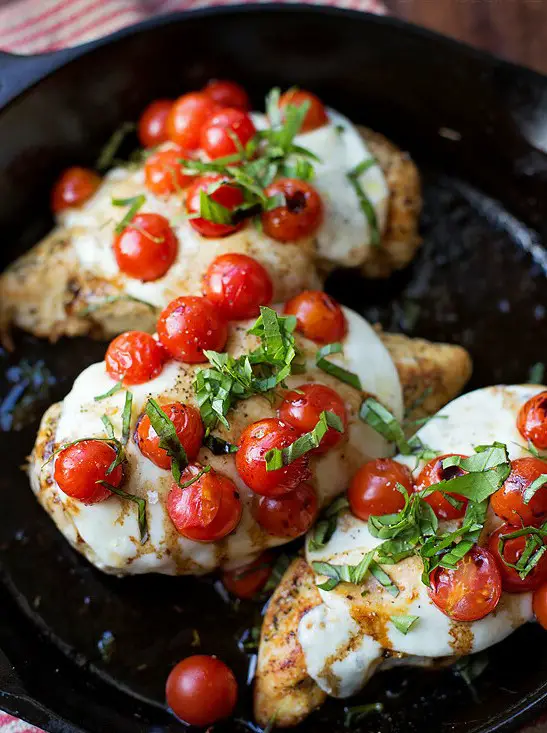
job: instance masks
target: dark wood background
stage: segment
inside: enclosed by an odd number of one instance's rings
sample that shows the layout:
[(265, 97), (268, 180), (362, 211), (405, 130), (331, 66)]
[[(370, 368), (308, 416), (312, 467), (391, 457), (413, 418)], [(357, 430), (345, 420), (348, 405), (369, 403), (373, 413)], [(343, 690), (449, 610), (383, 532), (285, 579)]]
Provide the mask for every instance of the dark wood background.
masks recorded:
[(509, 60), (520, 63), (547, 74), (547, 0), (383, 0), (393, 15), (453, 37), (475, 46), (492, 52)]

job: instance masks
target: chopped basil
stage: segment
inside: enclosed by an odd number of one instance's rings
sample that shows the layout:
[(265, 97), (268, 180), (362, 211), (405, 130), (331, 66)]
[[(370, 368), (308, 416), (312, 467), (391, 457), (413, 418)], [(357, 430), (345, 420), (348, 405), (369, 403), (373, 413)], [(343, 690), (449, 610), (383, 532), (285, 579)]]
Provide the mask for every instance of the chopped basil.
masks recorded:
[(99, 302), (91, 304), (76, 313), (77, 317), (85, 317), (102, 308), (113, 303), (126, 300), (144, 305), (152, 311), (156, 311), (157, 309), (155, 305), (136, 297), (126, 294), (119, 295), (107, 296), (105, 299)]
[(316, 364), (318, 368), (343, 382), (348, 384), (358, 390), (362, 390), (360, 379), (357, 375), (326, 359), (328, 355), (342, 352), (342, 345), (339, 343), (331, 343), (319, 349), (316, 355)]
[(469, 473), (442, 481), (435, 485), (435, 490), (439, 490), (459, 494), (476, 503), (480, 503), (500, 488), (509, 475), (511, 468), (506, 446), (502, 444), (496, 443), (489, 446), (479, 446), (475, 448), (476, 453), (466, 458), (458, 456), (451, 456), (443, 460), (443, 469), (452, 466), (458, 466)]
[(106, 392), (100, 395), (94, 397), (94, 401), (101, 401), (115, 394), (122, 389), (123, 385), (123, 380), (118, 381), (113, 387)]
[(375, 578), (392, 596), (397, 597), (399, 594), (399, 589), (390, 577), (381, 567), (376, 561), (372, 560), (370, 563), (370, 572)]
[(115, 440), (115, 436), (114, 429), (113, 425), (109, 417), (105, 414), (101, 416), (101, 420), (104, 426), (107, 433), (109, 439)]
[(323, 411), (320, 415), (319, 419), (313, 430), (300, 436), (290, 445), (282, 449), (275, 448), (265, 453), (266, 471), (274, 471), (292, 463), (307, 453), (317, 448), (328, 431), (330, 427), (341, 433), (345, 430), (342, 420), (335, 414), (329, 411)]
[(547, 474), (542, 474), (537, 478), (536, 478), (524, 492), (523, 497), (524, 504), (529, 504), (529, 503), (535, 494), (541, 487), (547, 483)]
[(148, 539), (148, 529), (146, 509), (147, 504), (146, 500), (133, 494), (128, 493), (117, 487), (103, 480), (96, 482), (102, 485), (113, 493), (120, 497), (130, 501), (136, 504), (138, 509), (138, 522), (141, 544), (145, 544)]
[(102, 149), (95, 164), (95, 168), (101, 172), (105, 171), (112, 166), (115, 161), (116, 156), (127, 135), (136, 129), (135, 123), (131, 122), (124, 122), (114, 131), (109, 139)]
[(200, 190), (200, 204), (199, 217), (200, 217), (217, 224), (226, 224), (231, 225), (233, 222), (233, 211), (219, 203), (213, 199), (210, 193)]
[(210, 472), (212, 466), (208, 465), (203, 467), (199, 472), (187, 481), (183, 483), (178, 483), (178, 485), (182, 490), (187, 488), (196, 482), (204, 475)]
[[(505, 565), (516, 570), (522, 580), (532, 571), (547, 550), (547, 546), (544, 543), (547, 533), (547, 521), (540, 528), (530, 527), (524, 527), (518, 530), (508, 533), (499, 535), (498, 551)], [(523, 536), (527, 537), (525, 546), (523, 551), (516, 563), (511, 563), (506, 560), (504, 554), (505, 543), (511, 539), (518, 538)]]
[(121, 439), (122, 445), (126, 446), (129, 439), (130, 428), (131, 422), (132, 400), (132, 394), (129, 390), (126, 393), (123, 411), (122, 414), (122, 432)]
[(203, 445), (209, 449), (216, 456), (236, 453), (239, 447), (219, 437), (209, 434), (204, 437)]
[(180, 484), (181, 475), (188, 464), (188, 459), (185, 450), (178, 437), (175, 426), (158, 404), (153, 398), (150, 397), (145, 407), (145, 411), (150, 421), (152, 427), (160, 438), (159, 447), (165, 450), (167, 454), (171, 459), (171, 469), (173, 477), (176, 483)]
[(125, 199), (120, 199), (112, 198), (111, 205), (119, 207), (130, 206), (127, 212), (120, 222), (115, 226), (115, 232), (119, 234), (130, 224), (137, 211), (142, 207), (146, 200), (145, 194), (141, 194)]
[(317, 574), (324, 575), (329, 579), (316, 587), (326, 591), (331, 591), (341, 582), (346, 582), (358, 585), (362, 583), (369, 569), (372, 573), (372, 567), (375, 549), (365, 553), (359, 564), (355, 565), (335, 565), (325, 562), (312, 561), (312, 567)]
[(310, 532), (308, 542), (308, 551), (314, 551), (319, 550), (327, 544), (332, 537), (336, 529), (339, 514), (350, 506), (346, 496), (338, 496), (323, 513)]
[(398, 630), (405, 635), (406, 635), (419, 619), (419, 617), (415, 615), (398, 614), (396, 615), (392, 615), (390, 619), (392, 623), (396, 628)]
[(359, 201), (362, 210), (369, 224), (371, 245), (376, 247), (381, 245), (381, 237), (375, 210), (370, 200), (366, 194), (359, 180), (359, 176), (371, 167), (377, 163), (373, 157), (364, 161), (351, 171), (347, 173), (347, 177), (355, 192)]
[(545, 364), (541, 362), (536, 362), (530, 369), (528, 380), (529, 384), (542, 384), (544, 380), (545, 374)]
[(400, 452), (404, 454), (410, 454), (412, 451), (405, 437), (402, 427), (393, 414), (379, 402), (372, 397), (367, 397), (361, 405), (359, 415), (360, 419), (371, 427), (389, 442), (395, 443)]
[(379, 702), (372, 703), (344, 708), (344, 727), (353, 729), (355, 725), (359, 723), (368, 716), (374, 713), (382, 713), (384, 709), (383, 703)]

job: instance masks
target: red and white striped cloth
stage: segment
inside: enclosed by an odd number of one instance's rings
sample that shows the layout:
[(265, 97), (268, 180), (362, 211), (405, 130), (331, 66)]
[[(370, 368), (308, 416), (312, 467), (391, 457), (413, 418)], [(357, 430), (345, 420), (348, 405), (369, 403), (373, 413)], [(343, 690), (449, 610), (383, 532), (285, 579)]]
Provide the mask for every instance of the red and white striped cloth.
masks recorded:
[[(248, 2), (255, 0), (0, 0), (0, 49), (21, 54), (30, 54), (55, 50), (68, 46), (78, 45), (155, 15), (192, 8)], [(381, 0), (307, 0), (313, 4), (331, 5), (382, 14), (386, 12)], [(0, 711), (0, 733), (41, 733), (37, 729)], [(525, 733), (547, 733), (547, 724), (543, 721)]]

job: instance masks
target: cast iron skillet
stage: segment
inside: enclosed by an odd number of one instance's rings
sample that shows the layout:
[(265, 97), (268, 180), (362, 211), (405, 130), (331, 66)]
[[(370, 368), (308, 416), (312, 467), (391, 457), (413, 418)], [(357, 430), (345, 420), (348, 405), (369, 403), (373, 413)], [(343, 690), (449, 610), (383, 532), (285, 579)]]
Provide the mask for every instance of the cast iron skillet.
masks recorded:
[[(308, 87), (354, 119), (383, 132), (411, 151), (423, 171), (425, 189), (424, 248), (412, 268), (386, 282), (364, 282), (354, 274), (338, 273), (328, 284), (335, 296), (388, 328), (463, 344), (471, 350), (476, 365), (471, 387), (526, 380), (531, 365), (544, 359), (547, 334), (546, 242), (547, 160), (541, 149), (547, 107), (547, 79), (398, 21), (339, 10), (301, 6), (250, 6), (201, 11), (160, 18), (79, 48), (33, 58), (1, 57), (0, 80), (0, 213), (3, 265), (20, 254), (51, 227), (47, 196), (55, 176), (67, 164), (92, 164), (102, 144), (121, 122), (135, 119), (148, 101), (200, 87), (209, 77), (234, 78), (250, 89), (257, 107), (271, 85)], [(192, 646), (195, 628), (201, 638), (200, 652), (220, 654), (237, 672), (243, 692), (237, 712), (242, 721), (215, 726), (215, 731), (250, 731), (250, 692), (245, 683), (249, 658), (236, 644), (245, 628), (253, 624), (260, 608), (243, 604), (238, 611), (215, 590), (214, 580), (154, 577), (116, 579), (102, 575), (72, 551), (34, 500), (20, 467), (31, 447), (41, 410), (67, 392), (77, 372), (103, 355), (104, 345), (81, 339), (50, 345), (17, 333), (15, 355), (1, 354), (3, 369), (0, 421), (5, 429), (0, 446), (0, 548), (2, 565), (0, 647), (0, 706), (55, 733), (174, 733), (183, 729), (163, 708), (163, 685), (169, 669), (179, 659), (199, 649)], [(396, 671), (376, 677), (356, 702), (383, 701), (386, 714), (365, 720), (360, 729), (392, 733), (436, 731), (479, 733), (514, 730), (547, 707), (547, 635), (531, 624), (489, 652), (486, 668), (470, 688), (453, 672)], [(343, 704), (330, 702), (300, 728), (309, 733), (331, 733), (343, 730)], [(108, 630), (116, 641), (109, 661), (101, 656), (98, 644)]]

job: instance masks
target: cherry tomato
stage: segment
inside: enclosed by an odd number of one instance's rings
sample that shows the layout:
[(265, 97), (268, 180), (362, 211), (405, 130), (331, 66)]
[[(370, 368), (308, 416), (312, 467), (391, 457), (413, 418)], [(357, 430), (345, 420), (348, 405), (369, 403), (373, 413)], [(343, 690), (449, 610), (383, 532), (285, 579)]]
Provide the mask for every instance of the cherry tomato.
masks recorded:
[(269, 534), (279, 537), (294, 538), (306, 533), (315, 521), (318, 511), (318, 505), (316, 491), (311, 484), (304, 482), (291, 492), (280, 497), (262, 496), (258, 499), (254, 514), (256, 520)]
[(231, 253), (221, 255), (215, 258), (208, 268), (204, 277), (204, 296), (213, 303), (225, 318), (229, 320), (236, 320), (257, 317), (260, 312), (259, 305), (270, 305), (273, 297), (273, 285), (269, 274), (259, 262), (252, 258), (242, 254)]
[(492, 495), (490, 500), (493, 511), (505, 521), (514, 526), (537, 526), (547, 519), (547, 483), (539, 488), (528, 503), (524, 503), (524, 493), (534, 481), (547, 472), (547, 463), (535, 457), (527, 457), (514, 460), (511, 464), (511, 473), (501, 488)]
[(310, 478), (308, 453), (288, 465), (272, 471), (266, 471), (265, 453), (275, 448), (281, 449), (290, 445), (299, 437), (300, 433), (291, 426), (276, 418), (266, 418), (249, 425), (243, 432), (240, 438), (238, 451), (236, 455), (236, 467), (242, 479), (255, 493), (266, 496), (275, 497), (281, 496), (293, 490), (304, 481)]
[(54, 478), (63, 493), (86, 504), (93, 504), (104, 500), (111, 495), (111, 491), (97, 482), (102, 480), (116, 487), (121, 484), (123, 477), (123, 470), (121, 465), (117, 466), (109, 475), (108, 470), (116, 458), (116, 452), (113, 447), (104, 441), (89, 439), (68, 446), (59, 452), (55, 460)]
[(530, 399), (520, 409), (517, 420), (517, 426), (520, 433), (526, 440), (530, 440), (536, 448), (542, 450), (547, 449), (547, 391), (543, 391)]
[(403, 495), (397, 490), (396, 485), (398, 483), (405, 487), (410, 494), (413, 488), (413, 479), (410, 470), (404, 465), (390, 458), (379, 458), (365, 463), (357, 472), (351, 482), (348, 492), (348, 499), (352, 513), (357, 517), (366, 521), (372, 515), (396, 514), (404, 507), (405, 500)]
[[(242, 506), (235, 483), (225, 476), (214, 471), (210, 470), (184, 489), (173, 483), (167, 499), (167, 511), (178, 532), (188, 539), (205, 542), (217, 541), (231, 533), (238, 526), (242, 512)], [(181, 483), (187, 482), (199, 473), (201, 466), (191, 463), (182, 473)]]
[[(201, 235), (209, 238), (224, 237), (237, 231), (243, 226), (243, 222), (235, 224), (228, 224), (216, 223), (201, 217), (189, 218), (190, 225)], [(200, 191), (208, 192), (211, 186), (222, 180), (222, 176), (215, 174), (210, 174), (198, 178), (188, 190), (186, 202), (186, 207), (188, 214), (200, 214)], [(210, 195), (211, 199), (228, 209), (232, 210), (243, 203), (244, 198), (241, 189), (227, 183), (214, 190)]]
[(273, 555), (269, 552), (265, 552), (249, 564), (236, 569), (222, 572), (222, 581), (227, 590), (234, 595), (240, 598), (251, 599), (257, 595), (262, 589), (271, 575), (273, 562)]
[(204, 298), (196, 296), (182, 296), (170, 302), (160, 315), (157, 326), (157, 330), (161, 343), (175, 359), (188, 363), (198, 363), (207, 361), (204, 350), (221, 351), (226, 343), (228, 336), (228, 327), (227, 323), (217, 310), (214, 305)]
[(145, 383), (156, 377), (162, 370), (166, 357), (165, 351), (157, 341), (148, 333), (137, 331), (130, 331), (121, 334), (112, 340), (108, 347), (105, 357), (106, 371), (111, 378), (117, 381), (123, 381), (125, 385), (132, 385)]
[(165, 196), (178, 193), (184, 188), (187, 187), (194, 177), (182, 173), (182, 167), (179, 161), (182, 158), (189, 158), (188, 154), (179, 146), (157, 151), (146, 160), (145, 167), (145, 182), (148, 189), (153, 193), (159, 196)]
[(69, 207), (78, 207), (84, 204), (95, 192), (101, 183), (101, 177), (93, 171), (82, 167), (72, 167), (65, 170), (57, 180), (53, 187), (51, 195), (51, 207), (54, 213), (58, 213)]
[(340, 306), (332, 297), (321, 291), (305, 291), (286, 302), (284, 310), (285, 314), (297, 316), (297, 329), (307, 338), (323, 344), (341, 341), (345, 337), (347, 330), (346, 318)]
[(298, 179), (284, 178), (273, 182), (265, 189), (265, 193), (269, 198), (282, 193), (285, 198), (285, 203), (261, 214), (261, 218), (263, 229), (266, 235), (280, 242), (293, 242), (316, 233), (323, 220), (323, 205), (320, 195), (310, 184)]
[(278, 412), (280, 419), (295, 428), (300, 433), (310, 432), (316, 425), (323, 411), (330, 411), (339, 417), (343, 424), (344, 432), (340, 433), (333, 428), (328, 429), (315, 453), (324, 453), (341, 441), (347, 429), (347, 413), (344, 402), (338, 393), (331, 388), (322, 384), (312, 383), (298, 386), (298, 391), (290, 391), (285, 395)]
[(178, 246), (177, 238), (171, 229), (168, 220), (161, 215), (150, 213), (135, 214), (131, 221), (115, 239), (113, 246), (114, 253), (118, 266), (123, 273), (130, 277), (143, 281), (154, 281), (166, 274), (176, 258)]
[(248, 94), (243, 87), (233, 81), (213, 79), (209, 81), (202, 91), (206, 94), (217, 104), (221, 107), (228, 107), (240, 109), (247, 111), (250, 109), (250, 102)]
[(168, 139), (167, 128), (167, 120), (173, 106), (173, 100), (161, 99), (153, 102), (146, 107), (139, 120), (137, 133), (142, 146), (146, 148), (154, 147), (164, 142)]
[(166, 685), (166, 699), (168, 705), (178, 718), (191, 725), (205, 727), (231, 715), (237, 700), (238, 688), (235, 676), (227, 665), (214, 656), (196, 655), (187, 658), (177, 664), (169, 675)]
[[(433, 459), (426, 464), (420, 473), (416, 481), (416, 491), (425, 489), (443, 480), (449, 480), (467, 473), (456, 465), (445, 469), (442, 465), (443, 460), (451, 456), (459, 455), (462, 458), (467, 457), (460, 454), (444, 454)], [(451, 520), (460, 518), (464, 516), (468, 502), (466, 498), (458, 494), (451, 492), (445, 492), (462, 504), (458, 507), (453, 507), (440, 491), (435, 491), (424, 499), (433, 509), (438, 518), (444, 520)]]
[(501, 577), (494, 556), (486, 549), (475, 545), (457, 565), (455, 569), (449, 569), (438, 566), (433, 571), (430, 577), (431, 586), (428, 590), (430, 598), (437, 607), (453, 620), (469, 622), (479, 620), (495, 609), (500, 599), (502, 588)]
[(547, 582), (535, 591), (533, 597), (533, 610), (537, 620), (543, 628), (547, 630)]
[(281, 95), (279, 104), (282, 109), (289, 105), (299, 107), (307, 101), (311, 103), (303, 122), (300, 132), (308, 132), (328, 124), (329, 120), (324, 106), (317, 96), (308, 91), (297, 89), (291, 89)]
[(166, 126), (168, 138), (186, 149), (191, 150), (198, 148), (200, 144), (200, 134), (203, 126), (218, 109), (218, 105), (206, 94), (202, 92), (193, 92), (180, 97), (175, 101), (168, 117)]
[[(503, 590), (512, 593), (521, 593), (534, 590), (547, 581), (547, 554), (543, 554), (539, 561), (533, 569), (524, 579), (520, 578), (518, 571), (506, 565), (499, 550), (499, 537), (503, 534), (509, 534), (515, 531), (515, 527), (505, 524), (500, 527), (489, 537), (488, 548), (496, 560), (501, 577)], [(516, 564), (522, 555), (528, 537), (523, 536), (506, 540), (503, 549), (503, 558), (508, 562)]]
[[(256, 129), (249, 115), (240, 109), (230, 108), (224, 108), (215, 113), (204, 125), (201, 129), (200, 138), (200, 146), (211, 160), (232, 155), (239, 152), (241, 145), (243, 149), (256, 133)], [(239, 146), (234, 140), (239, 140)]]
[[(204, 434), (204, 428), (199, 411), (191, 405), (175, 402), (161, 405), (162, 410), (175, 426), (176, 433), (190, 461), (195, 459), (201, 447)], [(166, 469), (171, 468), (171, 461), (165, 449), (159, 447), (160, 439), (151, 424), (148, 416), (143, 414), (138, 423), (136, 433), (136, 441), (142, 454), (159, 467)]]

